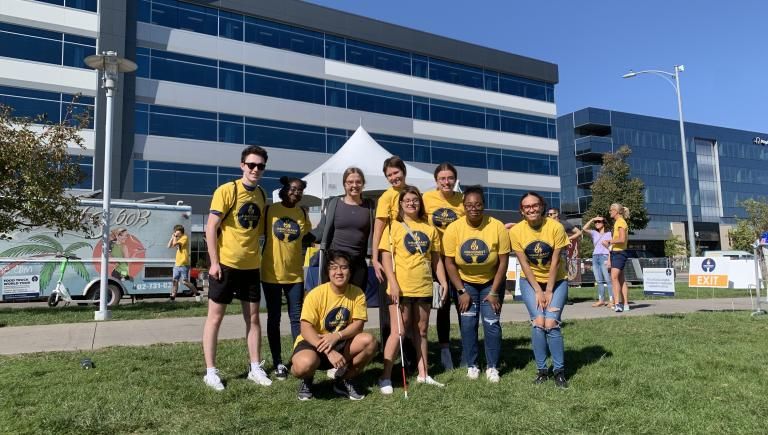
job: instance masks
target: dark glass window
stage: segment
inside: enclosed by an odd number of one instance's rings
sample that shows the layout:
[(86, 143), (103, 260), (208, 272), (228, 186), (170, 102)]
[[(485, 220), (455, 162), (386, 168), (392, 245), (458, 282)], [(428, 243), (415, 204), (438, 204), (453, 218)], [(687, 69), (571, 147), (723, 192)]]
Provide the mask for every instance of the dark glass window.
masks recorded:
[(407, 95), (352, 85), (348, 85), (347, 104), (347, 108), (404, 117), (412, 117), (412, 106), (411, 97)]
[(87, 46), (75, 44), (65, 43), (64, 48), (63, 65), (81, 68), (90, 68), (84, 62), (84, 58), (91, 55), (96, 54), (95, 46)]
[(73, 8), (95, 12), (97, 11), (97, 6), (98, 0), (66, 0), (64, 5), (67, 7)]
[(223, 11), (219, 11), (219, 36), (239, 41), (243, 41), (244, 36), (244, 17), (240, 15), (230, 13)]
[(234, 91), (243, 92), (243, 82), (244, 80), (242, 71), (240, 72), (224, 69), (219, 69), (219, 88)]
[(150, 113), (149, 134), (155, 135), (194, 139), (198, 140), (217, 141), (217, 124), (215, 120), (210, 120), (169, 115), (158, 113)]
[(254, 125), (246, 124), (245, 129), (245, 143), (248, 145), (257, 145), (288, 149), (293, 149), (306, 151), (325, 152), (326, 148), (325, 139), (325, 135), (322, 133), (274, 128), (261, 125)]
[(471, 87), (484, 89), (484, 77), (483, 72), (480, 68), (475, 68), (438, 60), (430, 58), (429, 65), (429, 78), (433, 80), (441, 81)]
[(210, 195), (217, 187), (217, 178), (216, 174), (210, 174), (190, 172), (155, 170), (150, 169), (148, 172), (147, 192), (168, 193), (180, 193), (206, 195)]
[(59, 41), (11, 33), (4, 31), (3, 27), (8, 27), (4, 24), (0, 29), (0, 56), (54, 64), (61, 64), (62, 47), (61, 34), (58, 34)]
[(313, 84), (270, 76), (258, 74), (259, 75), (247, 73), (245, 76), (245, 92), (262, 95), (299, 101), (303, 101), (318, 104), (325, 104), (325, 93), (322, 85)]
[(218, 142), (224, 142), (240, 144), (244, 143), (244, 126), (241, 121), (241, 123), (235, 123), (225, 122), (219, 121), (219, 133)]
[(183, 62), (156, 57), (153, 49), (153, 55), (151, 65), (151, 78), (156, 79), (209, 87), (217, 88), (217, 72), (216, 68), (209, 66)]
[(245, 41), (268, 46), (322, 57), (324, 54), (324, 41), (323, 34), (287, 26), (255, 18), (245, 17), (245, 32), (244, 37)]
[(145, 111), (136, 110), (134, 113), (135, 130), (135, 134), (149, 135), (149, 113)]
[(59, 123), (60, 117), (60, 102), (26, 98), (4, 95), (0, 95), (0, 104), (8, 106), (12, 108), (12, 116), (29, 118), (34, 119), (39, 115), (46, 115), (48, 120)]
[(325, 40), (325, 56), (326, 58), (340, 61), (345, 62), (345, 43), (343, 38), (339, 38), (328, 35), (326, 35)]
[(430, 115), (431, 121), (480, 128), (485, 128), (485, 113), (460, 108), (461, 105), (434, 100), (431, 100), (432, 104), (430, 108)]
[(152, 3), (152, 23), (178, 29), (189, 30), (194, 32), (206, 34), (214, 36), (218, 34), (218, 18), (215, 10), (186, 3), (177, 3), (173, 6), (160, 4), (157, 0)]
[(429, 73), (428, 62), (428, 57), (412, 54), (412, 68), (411, 75), (424, 78), (428, 78)]
[(354, 41), (348, 40), (346, 46), (346, 61), (350, 63), (411, 75), (410, 53), (388, 49)]

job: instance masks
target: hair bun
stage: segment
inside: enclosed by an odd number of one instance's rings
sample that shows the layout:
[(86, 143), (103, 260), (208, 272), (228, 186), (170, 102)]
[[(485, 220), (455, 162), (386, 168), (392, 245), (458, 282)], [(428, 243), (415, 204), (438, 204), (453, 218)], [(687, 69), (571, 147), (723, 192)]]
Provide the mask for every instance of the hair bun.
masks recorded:
[(288, 185), (289, 183), (289, 177), (287, 176), (281, 176), (279, 180), (280, 183), (284, 185)]

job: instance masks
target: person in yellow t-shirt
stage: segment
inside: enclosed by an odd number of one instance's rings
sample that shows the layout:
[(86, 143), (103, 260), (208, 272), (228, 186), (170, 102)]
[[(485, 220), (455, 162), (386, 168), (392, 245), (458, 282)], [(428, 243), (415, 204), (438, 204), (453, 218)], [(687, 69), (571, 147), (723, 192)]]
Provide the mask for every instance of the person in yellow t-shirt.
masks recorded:
[[(436, 189), (423, 194), (424, 205), (431, 224), (436, 228), (441, 236), (450, 223), (464, 216), (463, 201), (463, 193), (454, 191), (458, 177), (456, 168), (450, 163), (445, 162), (438, 165), (433, 172), (436, 184)], [(450, 313), (452, 304), (460, 318), (458, 303), (458, 296), (455, 288), (449, 280), (449, 286), (446, 298), (437, 310), (436, 325), (439, 345), (441, 349), (441, 362), (445, 370), (452, 370), (454, 367), (449, 345), (450, 341)]]
[(550, 377), (546, 362), (548, 350), (552, 358), (555, 384), (561, 388), (568, 388), (565, 376), (563, 337), (560, 328), (560, 320), (568, 295), (567, 273), (564, 260), (560, 255), (562, 250), (568, 247), (569, 241), (563, 226), (559, 221), (545, 216), (546, 203), (542, 196), (534, 192), (528, 192), (521, 197), (520, 210), (523, 220), (509, 230), (512, 248), (516, 255), (523, 275), (519, 282), (523, 299), (529, 314), (532, 326), (532, 345), (538, 372), (534, 381), (537, 385), (544, 382)]
[(258, 184), (264, 173), (268, 156), (266, 151), (258, 146), (248, 146), (241, 154), (240, 168), (243, 174), (240, 179), (220, 185), (213, 194), (205, 232), (210, 263), (209, 274), (209, 296), (208, 313), (203, 332), (203, 348), (206, 366), (205, 384), (218, 391), (225, 389), (215, 365), (218, 332), (228, 304), (235, 298), (240, 299), (246, 326), (246, 341), (251, 364), (248, 379), (260, 385), (267, 386), (272, 384), (261, 365), (261, 329), (259, 320), (260, 288), (260, 269), (261, 255), (260, 238), (263, 232), (263, 216), (266, 200), (265, 192)]
[(341, 251), (328, 250), (326, 266), (329, 277), (329, 282), (319, 285), (307, 293), (301, 313), (301, 334), (295, 339), (291, 370), (293, 375), (301, 380), (298, 392), (298, 400), (309, 400), (313, 398), (312, 386), (315, 370), (336, 369), (334, 391), (338, 394), (353, 400), (362, 400), (364, 396), (353, 381), (376, 354), (377, 343), (371, 334), (362, 331), (367, 318), (367, 309), (365, 295), (360, 288), (349, 283), (350, 274), (350, 255)]
[(372, 256), (371, 260), (374, 271), (379, 282), (383, 282), (385, 277), (383, 266), (380, 261), (379, 254), (379, 245), (382, 238), (382, 234), (389, 228), (390, 223), (396, 219), (399, 208), (399, 194), (406, 185), (406, 169), (404, 161), (399, 156), (392, 156), (384, 161), (383, 168), (384, 174), (391, 186), (379, 198), (377, 202), (372, 242)]
[(282, 363), (280, 324), (283, 295), (287, 302), (292, 335), (295, 341), (300, 332), (300, 317), (304, 292), (302, 242), (312, 228), (306, 210), (297, 204), (302, 200), (306, 182), (298, 178), (284, 176), (279, 179), (282, 186), (278, 193), (281, 202), (266, 206), (264, 223), (265, 241), (261, 272), (262, 285), (267, 307), (267, 335), (276, 379), (283, 380), (288, 377), (288, 368)]
[[(614, 222), (613, 227), (613, 236), (610, 241), (606, 240), (602, 244), (610, 249), (609, 264), (611, 276), (614, 301), (614, 312), (621, 312), (630, 310), (628, 295), (628, 286), (625, 279), (624, 269), (627, 259), (626, 251), (628, 242), (628, 226), (626, 221), (630, 215), (630, 210), (618, 203), (613, 203), (609, 209), (609, 215)], [(618, 299), (621, 294), (622, 299)], [(623, 307), (621, 302), (623, 299)]]
[(487, 365), (486, 378), (493, 383), (499, 382), (498, 366), (501, 343), (500, 311), (505, 288), (510, 241), (503, 223), (494, 218), (484, 215), (484, 194), (481, 186), (471, 186), (465, 189), (463, 204), (466, 216), (451, 223), (445, 231), (442, 238), (446, 270), (459, 295), (459, 307), (461, 314), (460, 326), (462, 339), (463, 359), (468, 368), (467, 375), (470, 379), (478, 379), (480, 371), (477, 365), (478, 353), (478, 334), (479, 316), (483, 317), (484, 342)]
[(440, 251), (440, 240), (437, 230), (429, 224), (419, 190), (412, 186), (407, 186), (400, 192), (399, 211), (388, 232), (383, 235), (379, 248), (383, 251), (382, 260), (388, 284), (389, 303), (389, 315), (391, 323), (402, 321), (398, 328), (392, 326), (384, 348), (384, 367), (379, 383), (380, 391), (384, 394), (392, 394), (391, 373), (400, 338), (399, 331), (412, 338), (418, 361), (418, 371), (417, 382), (440, 387), (444, 386), (428, 375), (427, 348), (427, 335), (432, 302), (433, 282), (433, 269), (443, 289), (443, 300), (447, 291), (447, 282)]
[(185, 235), (185, 228), (181, 225), (177, 225), (173, 227), (173, 232), (169, 241), (167, 247), (171, 249), (176, 249), (175, 258), (175, 265), (173, 269), (172, 280), (172, 289), (170, 297), (170, 301), (175, 301), (178, 289), (179, 282), (181, 282), (189, 288), (197, 302), (201, 302), (201, 298), (196, 287), (191, 283), (189, 278), (190, 264), (190, 248), (188, 236)]

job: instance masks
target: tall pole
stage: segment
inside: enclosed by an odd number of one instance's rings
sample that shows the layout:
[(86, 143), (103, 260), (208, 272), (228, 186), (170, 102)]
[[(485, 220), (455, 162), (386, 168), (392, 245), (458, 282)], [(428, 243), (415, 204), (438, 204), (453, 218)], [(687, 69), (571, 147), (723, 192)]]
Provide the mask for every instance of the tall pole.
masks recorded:
[(682, 69), (680, 65), (674, 65), (675, 86), (677, 97), (681, 146), (685, 195), (686, 207), (688, 226), (689, 256), (696, 256), (695, 235), (693, 223), (691, 194), (687, 158), (687, 151), (684, 127), (681, 93), (679, 79), (679, 73)]
[(111, 190), (111, 175), (112, 143), (114, 91), (114, 81), (107, 77), (107, 73), (105, 70), (104, 85), (106, 89), (106, 117), (103, 178), (102, 233), (102, 248), (100, 278), (100, 286), (99, 311), (95, 313), (95, 320), (109, 320), (111, 317), (111, 313), (107, 308), (108, 272), (109, 253), (110, 249), (109, 242), (111, 210), (110, 212)]

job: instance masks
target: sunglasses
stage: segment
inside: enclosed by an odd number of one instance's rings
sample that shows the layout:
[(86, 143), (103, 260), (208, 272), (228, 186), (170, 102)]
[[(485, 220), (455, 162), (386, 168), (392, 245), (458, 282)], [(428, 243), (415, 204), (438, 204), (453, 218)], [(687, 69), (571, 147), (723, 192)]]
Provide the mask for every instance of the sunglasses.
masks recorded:
[(605, 221), (603, 220), (596, 220), (593, 222), (598, 223), (605, 223)]
[(256, 168), (261, 171), (265, 170), (267, 164), (263, 163), (245, 162), (243, 164), (247, 166), (250, 170), (254, 170)]

